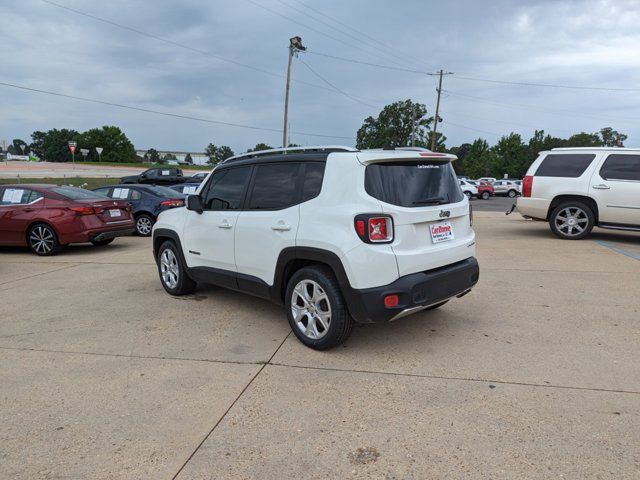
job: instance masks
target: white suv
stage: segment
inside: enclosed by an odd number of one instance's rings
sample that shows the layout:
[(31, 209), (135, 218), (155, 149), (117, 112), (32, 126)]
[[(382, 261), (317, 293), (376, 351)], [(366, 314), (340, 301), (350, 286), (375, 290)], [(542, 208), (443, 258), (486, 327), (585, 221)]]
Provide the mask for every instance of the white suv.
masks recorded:
[(393, 320), (420, 310), (439, 307), (452, 298), (467, 294), (478, 281), (479, 270), (475, 255), (475, 237), (469, 203), (459, 187), (451, 163), (455, 156), (418, 149), (376, 150), (360, 151), (345, 147), (309, 147), (301, 149), (281, 149), (253, 152), (230, 158), (215, 168), (195, 194), (187, 197), (187, 207), (163, 212), (153, 228), (153, 246), (162, 285), (172, 296), (193, 292), (197, 282), (210, 283), (259, 296), (285, 305), (289, 322), (296, 336), (308, 347), (326, 350), (343, 342), (351, 332), (354, 321), (367, 323)]
[(468, 180), (459, 179), (460, 188), (463, 192), (467, 198), (471, 199), (473, 197), (479, 197), (478, 187), (472, 183)]
[(640, 231), (640, 149), (612, 148), (556, 148), (550, 151), (541, 152), (529, 169), (523, 181), (523, 196), (517, 200), (517, 208), (522, 215), (529, 218), (548, 221), (553, 233), (564, 239), (582, 239), (595, 227)]

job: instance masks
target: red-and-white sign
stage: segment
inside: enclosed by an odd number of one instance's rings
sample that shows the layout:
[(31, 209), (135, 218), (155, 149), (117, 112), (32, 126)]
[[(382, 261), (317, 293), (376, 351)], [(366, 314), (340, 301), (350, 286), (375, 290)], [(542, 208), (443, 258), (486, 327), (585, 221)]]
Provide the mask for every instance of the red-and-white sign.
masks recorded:
[(454, 239), (454, 235), (451, 223), (447, 221), (434, 224), (430, 225), (430, 230), (431, 236), (433, 243), (438, 243)]
[(77, 147), (77, 143), (75, 142), (69, 142), (68, 145), (71, 152), (71, 153), (75, 153), (76, 147)]

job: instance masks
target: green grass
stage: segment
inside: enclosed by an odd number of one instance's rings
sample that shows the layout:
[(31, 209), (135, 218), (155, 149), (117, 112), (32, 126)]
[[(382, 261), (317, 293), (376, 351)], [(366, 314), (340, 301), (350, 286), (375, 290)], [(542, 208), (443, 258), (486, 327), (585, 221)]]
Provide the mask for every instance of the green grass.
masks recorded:
[(137, 167), (146, 169), (155, 167), (176, 168), (186, 169), (193, 170), (200, 170), (209, 171), (213, 167), (206, 165), (175, 166), (171, 165), (154, 163), (136, 162), (85, 162), (77, 161), (74, 163), (81, 165), (87, 165), (113, 167)]
[(46, 184), (69, 185), (90, 189), (119, 183), (119, 177), (86, 177), (46, 178), (24, 178), (0, 178), (0, 185), (5, 184), (40, 184), (44, 183)]

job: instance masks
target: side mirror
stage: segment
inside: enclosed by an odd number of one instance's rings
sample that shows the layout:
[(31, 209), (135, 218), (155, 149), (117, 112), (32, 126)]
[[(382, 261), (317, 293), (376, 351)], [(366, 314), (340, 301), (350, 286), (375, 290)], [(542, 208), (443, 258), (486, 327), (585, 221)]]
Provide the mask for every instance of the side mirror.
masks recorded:
[(147, 174), (143, 172), (143, 173), (140, 174), (140, 178), (146, 178), (147, 176)]
[(186, 209), (197, 212), (198, 214), (202, 214), (204, 209), (203, 208), (202, 201), (198, 195), (188, 195), (186, 199)]

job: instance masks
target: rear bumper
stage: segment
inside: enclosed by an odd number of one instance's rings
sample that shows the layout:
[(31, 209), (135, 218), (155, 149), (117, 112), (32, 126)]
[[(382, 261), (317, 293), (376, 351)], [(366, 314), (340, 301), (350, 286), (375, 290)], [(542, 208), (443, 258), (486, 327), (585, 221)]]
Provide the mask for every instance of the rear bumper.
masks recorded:
[[(358, 290), (349, 288), (344, 294), (347, 301), (350, 314), (358, 323), (375, 323), (393, 320), (418, 311), (451, 298), (461, 296), (469, 292), (478, 281), (479, 277), (479, 266), (474, 256), (462, 261), (435, 269), (404, 276), (386, 286)], [(396, 307), (390, 308), (384, 306), (384, 297), (397, 293), (400, 302)]]
[(135, 234), (135, 228), (125, 228), (127, 229), (122, 229), (107, 231), (100, 232), (89, 234), (89, 241), (101, 241), (118, 237), (123, 236), (129, 236)]
[(546, 220), (551, 201), (547, 199), (524, 197), (518, 197), (516, 203), (518, 211), (524, 216), (536, 219)]

